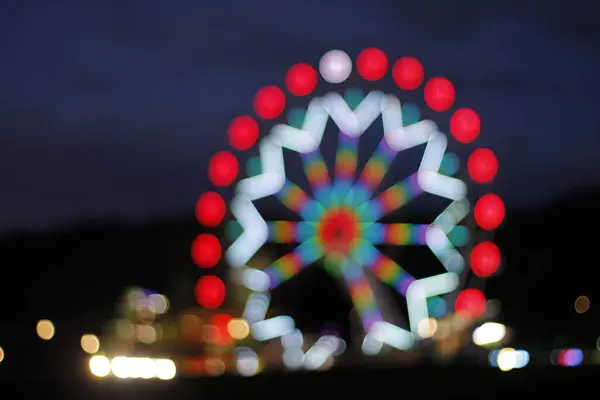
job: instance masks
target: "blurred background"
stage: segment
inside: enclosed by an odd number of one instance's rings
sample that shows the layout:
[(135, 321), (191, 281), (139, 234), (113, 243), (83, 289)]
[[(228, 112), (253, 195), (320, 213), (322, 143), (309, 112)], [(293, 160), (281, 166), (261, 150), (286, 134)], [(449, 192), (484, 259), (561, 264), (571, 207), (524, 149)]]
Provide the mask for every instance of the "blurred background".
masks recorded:
[[(598, 290), (596, 246), (600, 192), (599, 132), (595, 119), (600, 87), (600, 26), (596, 21), (600, 6), (592, 1), (408, 1), (308, 0), (298, 3), (269, 0), (242, 1), (74, 0), (6, 0), (0, 6), (0, 37), (3, 56), (0, 65), (0, 283), (0, 381), (3, 386), (35, 391), (41, 399), (59, 390), (68, 398), (138, 398), (144, 389), (151, 398), (189, 397), (210, 393), (228, 398), (249, 393), (280, 397), (299, 388), (343, 395), (357, 391), (387, 393), (398, 390), (436, 396), (429, 380), (435, 379), (448, 396), (493, 396), (505, 389), (583, 387), (598, 370), (600, 325), (595, 306)], [(471, 106), (481, 116), (481, 135), (474, 144), (448, 146), (463, 162), (476, 147), (491, 147), (500, 162), (494, 181), (471, 192), (474, 198), (491, 191), (503, 199), (507, 213), (494, 234), (473, 230), (471, 239), (494, 240), (502, 254), (502, 266), (481, 288), (487, 299), (487, 312), (477, 320), (433, 319), (428, 343), (415, 352), (388, 352), (384, 357), (367, 360), (349, 350), (357, 344), (351, 300), (321, 268), (311, 268), (273, 293), (273, 315), (292, 314), (309, 348), (322, 334), (337, 338), (336, 349), (317, 372), (282, 372), (294, 362), (282, 360), (282, 343), (256, 344), (242, 315), (248, 293), (236, 286), (222, 257), (212, 269), (199, 268), (189, 250), (198, 234), (213, 233), (225, 248), (237, 237), (230, 224), (208, 229), (197, 222), (196, 200), (206, 191), (218, 191), (228, 203), (235, 187), (215, 188), (207, 172), (212, 155), (227, 149), (238, 156), (241, 178), (251, 175), (258, 148), (236, 153), (228, 143), (228, 126), (237, 115), (252, 115), (252, 101), (259, 88), (272, 84), (283, 88), (286, 71), (299, 61), (318, 67), (321, 56), (331, 49), (343, 49), (352, 59), (369, 46), (384, 50), (392, 62), (402, 56), (414, 56), (424, 64), (426, 78), (446, 76), (456, 87), (456, 103), (446, 112), (426, 111), (422, 88), (400, 100), (413, 102), (446, 133), (454, 109)], [(223, 300), (214, 307), (203, 307), (196, 284), (206, 274), (224, 282)], [(424, 201), (390, 217), (395, 222), (431, 221), (439, 212), (437, 203)], [(391, 76), (364, 84), (354, 75), (338, 87), (399, 93)], [(361, 140), (358, 165), (363, 165), (377, 146), (382, 131), (373, 128)], [(395, 183), (419, 166), (417, 151), (392, 170), (384, 182)], [(267, 245), (252, 261), (263, 268), (290, 250), (284, 245)], [(321, 149), (331, 172), (335, 160), (336, 130), (329, 126)], [(284, 154), (292, 179), (306, 190), (310, 188), (296, 156)], [(271, 220), (295, 218), (275, 201), (259, 208)], [(389, 256), (430, 263), (424, 254), (409, 251)], [(314, 94), (322, 95), (335, 86), (325, 82)], [(306, 106), (308, 99), (291, 99), (288, 105)], [(261, 138), (272, 124), (259, 125)], [(384, 294), (396, 305), (395, 293)]]

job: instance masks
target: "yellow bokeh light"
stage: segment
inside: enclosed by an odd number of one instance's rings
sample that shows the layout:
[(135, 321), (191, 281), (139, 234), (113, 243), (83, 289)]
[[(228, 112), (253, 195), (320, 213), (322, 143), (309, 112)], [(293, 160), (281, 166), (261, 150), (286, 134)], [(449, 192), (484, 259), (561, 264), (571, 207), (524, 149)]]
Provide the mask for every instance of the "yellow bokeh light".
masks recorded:
[(497, 356), (497, 364), (499, 369), (506, 372), (514, 369), (517, 365), (518, 358), (515, 349), (509, 348), (505, 348), (500, 350)]
[(249, 325), (246, 320), (237, 318), (235, 318), (230, 320), (227, 326), (227, 330), (229, 334), (233, 339), (238, 340), (242, 340), (248, 337), (250, 333), (250, 329)]
[(53, 338), (55, 334), (55, 329), (54, 325), (51, 321), (47, 320), (40, 320), (37, 324), (36, 330), (39, 337), (44, 340), (49, 340)]
[(418, 335), (422, 338), (429, 338), (435, 335), (438, 328), (438, 324), (436, 319), (432, 318), (428, 318), (420, 321), (418, 325)]
[(4, 359), (4, 349), (3, 351), (2, 347), (0, 347), (0, 361), (1, 363)]
[(82, 336), (81, 341), (81, 347), (86, 353), (90, 354), (94, 354), (98, 352), (100, 347), (100, 342), (97, 336), (90, 334), (86, 334)]
[(212, 376), (218, 376), (224, 374), (226, 371), (226, 367), (225, 363), (221, 360), (217, 358), (211, 358), (206, 360), (205, 364), (205, 368), (208, 374)]
[(589, 310), (591, 304), (589, 298), (586, 296), (580, 296), (576, 299), (575, 304), (575, 308), (576, 312), (581, 314), (584, 313)]
[(111, 370), (111, 364), (110, 360), (106, 357), (97, 355), (92, 357), (89, 362), (89, 366), (90, 372), (94, 375), (98, 377), (104, 377), (108, 376)]

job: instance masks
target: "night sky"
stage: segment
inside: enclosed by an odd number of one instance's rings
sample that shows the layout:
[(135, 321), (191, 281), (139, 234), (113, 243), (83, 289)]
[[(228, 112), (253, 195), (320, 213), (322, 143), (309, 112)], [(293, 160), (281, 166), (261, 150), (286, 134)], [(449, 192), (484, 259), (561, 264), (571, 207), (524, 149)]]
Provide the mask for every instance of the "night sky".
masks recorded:
[(594, 2), (502, 0), (341, 1), (307, 0), (300, 2), (254, 0), (250, 1), (63, 0), (3, 1), (0, 10), (0, 45), (2, 49), (0, 110), (0, 229), (58, 224), (78, 217), (124, 216), (134, 218), (173, 213), (187, 209), (207, 186), (206, 169), (208, 156), (227, 147), (226, 127), (233, 116), (250, 113), (253, 94), (264, 84), (282, 84), (286, 69), (296, 61), (316, 64), (323, 53), (333, 48), (344, 49), (354, 58), (363, 47), (380, 47), (392, 57), (412, 55), (424, 62), (427, 76), (443, 75), (454, 81), (461, 104), (475, 108), (482, 116), (483, 130), (479, 144), (495, 148), (502, 166), (495, 188), (511, 206), (545, 203), (575, 187), (600, 184), (600, 165), (595, 160), (600, 142), (596, 120), (600, 87), (600, 28)]

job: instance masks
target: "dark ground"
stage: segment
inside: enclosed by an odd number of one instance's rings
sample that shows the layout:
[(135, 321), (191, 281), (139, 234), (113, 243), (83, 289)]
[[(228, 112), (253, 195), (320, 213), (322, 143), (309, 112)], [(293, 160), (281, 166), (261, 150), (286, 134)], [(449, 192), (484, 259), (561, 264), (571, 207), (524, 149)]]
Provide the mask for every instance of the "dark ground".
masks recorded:
[[(361, 371), (341, 370), (322, 373), (283, 375), (266, 375), (250, 378), (227, 377), (217, 378), (181, 378), (170, 382), (114, 381), (54, 381), (42, 382), (31, 386), (17, 383), (2, 385), (3, 398), (27, 398), (44, 399), (48, 398), (75, 399), (193, 399), (203, 398), (212, 399), (260, 398), (264, 399), (293, 397), (326, 398), (338, 397), (352, 399), (368, 396), (426, 398), (450, 398), (505, 399), (511, 396), (546, 396), (549, 392), (558, 396), (595, 390), (599, 368), (551, 368), (539, 369), (533, 368), (503, 372), (489, 368), (459, 368), (455, 367), (435, 368), (416, 368)], [(18, 397), (11, 397), (12, 392)]]
[[(599, 367), (555, 368), (533, 366), (506, 373), (484, 367), (460, 367), (372, 370), (338, 370), (326, 373), (295, 375), (268, 375), (251, 378), (178, 379), (172, 382), (95, 381), (86, 376), (85, 358), (79, 347), (79, 337), (86, 332), (99, 333), (105, 322), (115, 315), (115, 304), (125, 286), (136, 284), (151, 288), (168, 294), (176, 311), (191, 299), (192, 287), (198, 272), (189, 259), (189, 243), (200, 230), (193, 220), (166, 220), (142, 224), (87, 224), (51, 232), (20, 232), (5, 237), (0, 246), (1, 280), (6, 283), (0, 293), (0, 304), (4, 304), (0, 324), (0, 344), (6, 352), (6, 359), (0, 365), (0, 398), (79, 399), (184, 399), (189, 398), (234, 399), (245, 394), (273, 398), (301, 392), (313, 397), (336, 396), (351, 398), (370, 393), (398, 396), (415, 396), (418, 389), (424, 392), (417, 397), (476, 398), (503, 398), (522, 395), (524, 391), (537, 396), (550, 390), (558, 394), (595, 390)], [(510, 346), (542, 352), (545, 364), (552, 349), (573, 347), (594, 348), (599, 333), (595, 307), (585, 314), (574, 313), (573, 302), (578, 295), (585, 294), (593, 299), (598, 292), (595, 267), (597, 240), (589, 231), (598, 226), (598, 190), (558, 200), (548, 208), (533, 210), (509, 210), (506, 223), (495, 238), (504, 253), (504, 271), (486, 287), (486, 294), (501, 301), (503, 306), (499, 320), (514, 328), (517, 333)], [(43, 343), (35, 335), (35, 322), (42, 318), (52, 319), (57, 327), (56, 339)]]

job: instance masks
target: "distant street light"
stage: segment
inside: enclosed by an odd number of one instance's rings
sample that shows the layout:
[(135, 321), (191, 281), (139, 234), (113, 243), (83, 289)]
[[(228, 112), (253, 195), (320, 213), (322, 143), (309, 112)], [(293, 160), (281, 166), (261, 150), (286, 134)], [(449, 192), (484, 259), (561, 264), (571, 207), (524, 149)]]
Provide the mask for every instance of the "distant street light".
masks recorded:
[(86, 334), (82, 336), (81, 341), (81, 347), (86, 353), (90, 354), (94, 354), (98, 352), (100, 347), (100, 342), (97, 336), (90, 334)]
[(55, 334), (55, 327), (53, 323), (51, 321), (47, 320), (40, 320), (37, 324), (36, 330), (39, 337), (44, 340), (49, 340), (53, 338)]
[(501, 324), (492, 322), (488, 322), (475, 329), (473, 333), (473, 341), (476, 345), (481, 346), (486, 346), (494, 344), (502, 341), (506, 335), (506, 327)]

